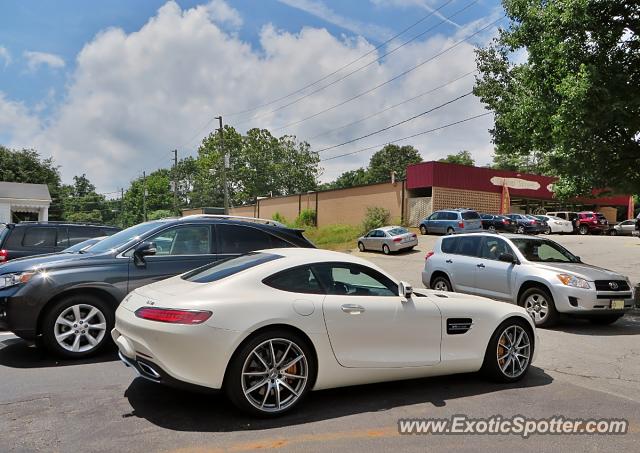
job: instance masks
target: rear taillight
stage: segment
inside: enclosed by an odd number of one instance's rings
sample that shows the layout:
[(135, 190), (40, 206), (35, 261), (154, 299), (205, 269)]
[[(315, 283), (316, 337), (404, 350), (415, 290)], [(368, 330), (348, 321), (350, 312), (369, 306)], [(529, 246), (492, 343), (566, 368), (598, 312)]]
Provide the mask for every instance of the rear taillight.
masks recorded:
[(425, 257), (425, 260), (427, 260), (432, 256), (435, 254), (433, 253), (435, 252), (431, 251), (427, 253)]
[(393, 241), (395, 243), (401, 242), (402, 238), (398, 237), (396, 238), (394, 238)]
[(7, 250), (3, 249), (1, 250), (0, 251), (0, 263), (5, 262), (9, 260), (9, 255)]
[(412, 238), (417, 238), (417, 236), (414, 232), (414, 234), (412, 234)]
[(504, 224), (508, 224), (510, 222), (506, 219), (502, 219), (502, 223)]
[(158, 308), (143, 307), (136, 310), (135, 315), (140, 318), (153, 321), (177, 324), (200, 324), (204, 322), (212, 316), (212, 312), (208, 311), (194, 310), (182, 310)]
[(464, 228), (464, 221), (463, 223), (462, 221), (458, 223), (458, 227), (460, 228)]

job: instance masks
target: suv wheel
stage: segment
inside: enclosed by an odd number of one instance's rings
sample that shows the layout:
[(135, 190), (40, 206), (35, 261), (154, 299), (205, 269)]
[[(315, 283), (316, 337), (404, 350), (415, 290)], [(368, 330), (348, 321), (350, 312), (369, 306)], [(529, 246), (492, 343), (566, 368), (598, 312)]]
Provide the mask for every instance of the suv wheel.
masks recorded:
[(77, 359), (92, 356), (102, 349), (109, 341), (109, 333), (114, 326), (114, 315), (112, 307), (107, 303), (95, 296), (88, 294), (77, 294), (65, 298), (55, 303), (45, 314), (42, 325), (43, 342), (45, 347), (53, 353), (64, 358)]
[(580, 225), (578, 231), (580, 235), (587, 235), (589, 232), (588, 226), (586, 225)]
[(453, 235), (454, 233), (454, 229), (450, 227), (448, 229), (447, 227), (446, 234), (449, 235)]
[(533, 341), (530, 328), (523, 319), (508, 319), (497, 328), (488, 344), (482, 368), (482, 372), (493, 380), (501, 382), (515, 382), (524, 377), (530, 367), (533, 349)]
[(537, 327), (547, 327), (551, 326), (557, 322), (558, 314), (552, 297), (548, 290), (538, 287), (532, 287), (523, 292), (519, 300), (519, 305), (525, 308), (532, 317)]
[(490, 225), (488, 228), (488, 231), (491, 233), (496, 233), (496, 229), (494, 225)]
[(427, 230), (426, 226), (422, 225), (420, 225), (420, 232), (423, 236), (424, 235), (428, 234), (428, 230)]

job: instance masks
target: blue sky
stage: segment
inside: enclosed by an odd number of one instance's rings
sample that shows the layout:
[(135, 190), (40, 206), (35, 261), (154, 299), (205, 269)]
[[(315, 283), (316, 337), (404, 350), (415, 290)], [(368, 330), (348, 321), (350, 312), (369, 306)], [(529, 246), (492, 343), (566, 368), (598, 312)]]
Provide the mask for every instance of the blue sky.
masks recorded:
[[(0, 141), (7, 146), (34, 146), (44, 155), (52, 155), (63, 168), (63, 176), (86, 172), (105, 189), (108, 184), (123, 185), (143, 168), (160, 139), (147, 137), (158, 132), (153, 130), (123, 131), (109, 115), (109, 134), (89, 146), (108, 157), (115, 150), (114, 141), (137, 150), (140, 155), (135, 169), (113, 180), (98, 174), (99, 161), (82, 168), (66, 150), (87, 142), (86, 131), (77, 134), (63, 124), (72, 108), (93, 108), (97, 117), (109, 113), (104, 104), (81, 105), (79, 95), (109, 97), (129, 82), (124, 68), (119, 80), (97, 82), (94, 68), (104, 62), (103, 71), (109, 71), (109, 64), (119, 66), (119, 59), (109, 54), (108, 31), (120, 30), (125, 43), (122, 60), (127, 60), (129, 73), (137, 74), (136, 61), (125, 53), (132, 49), (136, 56), (151, 54), (164, 69), (172, 59), (184, 71), (183, 84), (179, 77), (170, 79), (177, 87), (166, 85), (168, 95), (193, 84), (193, 90), (185, 92), (184, 100), (197, 98), (200, 81), (193, 80), (193, 69), (215, 71), (222, 66), (248, 65), (255, 58), (256, 69), (276, 52), (285, 51), (293, 68), (305, 53), (316, 52), (318, 61), (335, 57), (337, 67), (361, 49), (370, 49), (444, 3), (440, 20), (436, 14), (395, 42), (399, 43), (437, 23), (444, 17), (470, 4), (473, 0), (366, 0), (348, 1), (310, 0), (248, 0), (203, 2), (180, 0), (173, 6), (158, 0), (56, 1), (4, 0), (0, 6), (0, 116)], [(197, 41), (202, 36), (194, 26), (194, 49), (236, 45), (249, 52), (237, 62), (228, 56), (205, 67), (194, 51), (193, 62), (179, 52), (172, 54), (171, 30), (163, 30), (162, 45), (166, 45), (166, 53), (158, 52), (152, 38), (143, 41), (141, 30), (149, 30), (160, 9), (173, 10), (170, 28), (186, 21), (187, 13), (204, 4), (210, 4), (209, 25), (198, 21), (198, 26), (215, 28), (221, 32), (219, 41)], [(243, 73), (220, 73), (220, 81), (234, 87), (234, 96), (227, 94), (220, 104), (247, 107), (287, 93), (326, 73), (332, 62), (328, 61), (315, 71), (311, 67), (279, 85), (277, 73), (260, 94), (251, 92), (254, 86), (243, 78)], [(462, 13), (419, 40), (426, 52), (444, 40), (464, 36), (465, 26), (500, 14), (500, 6), (497, 0), (480, 0)], [(175, 122), (169, 117), (176, 114), (176, 107), (161, 114), (170, 123), (185, 125), (165, 138), (167, 148), (179, 145), (172, 143), (199, 131), (193, 129), (207, 119), (208, 111), (198, 108), (188, 111), (185, 106), (184, 117)], [(420, 47), (381, 60), (375, 71), (393, 75), (421, 58)], [(309, 45), (323, 40), (314, 36), (304, 43), (300, 34), (302, 29), (325, 30), (345, 54), (341, 56), (327, 44), (326, 53)], [(485, 133), (476, 149), (480, 161), (488, 159), (488, 137)], [(416, 93), (416, 81), (398, 89), (397, 100)], [(346, 164), (328, 164), (323, 179), (332, 179)], [(370, 152), (348, 160), (347, 169), (367, 163)], [(317, 125), (292, 132), (303, 139), (322, 129)], [(304, 106), (279, 122), (287, 122), (314, 108)], [(351, 93), (368, 80), (364, 78), (335, 97)], [(79, 56), (84, 47), (105, 52), (105, 57), (89, 52)], [(186, 145), (183, 154), (193, 153), (198, 141)], [(345, 135), (333, 137), (334, 142), (359, 132), (344, 130)], [(444, 61), (432, 73), (448, 71)], [(337, 117), (325, 120), (339, 126), (341, 119)], [(251, 124), (262, 127), (277, 126), (277, 117), (272, 124)], [(204, 98), (210, 95), (204, 87), (200, 93)], [(114, 109), (131, 108), (129, 103)], [(184, 105), (176, 98), (178, 110)], [(287, 45), (300, 45), (295, 51)], [(214, 105), (210, 113), (221, 110)], [(136, 104), (135, 93), (129, 102)], [(321, 98), (312, 107), (320, 107)], [(468, 53), (458, 58), (470, 59)], [(127, 90), (137, 93), (132, 85)], [(141, 100), (139, 109), (147, 105)]]

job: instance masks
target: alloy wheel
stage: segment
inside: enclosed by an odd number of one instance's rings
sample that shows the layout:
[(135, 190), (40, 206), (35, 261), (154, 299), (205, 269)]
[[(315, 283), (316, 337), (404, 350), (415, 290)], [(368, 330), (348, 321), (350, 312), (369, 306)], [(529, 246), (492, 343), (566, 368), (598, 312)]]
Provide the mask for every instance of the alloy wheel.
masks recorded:
[(495, 226), (491, 225), (488, 227), (488, 231), (491, 233), (495, 233), (496, 231), (496, 230)]
[(531, 353), (531, 348), (529, 335), (524, 328), (517, 324), (508, 326), (502, 333), (498, 341), (497, 350), (497, 356), (498, 365), (503, 374), (510, 378), (517, 378), (525, 372), (529, 364)]
[(439, 291), (446, 291), (446, 292), (450, 291), (449, 286), (446, 281), (442, 279), (438, 279), (435, 283), (433, 289)]
[(535, 293), (528, 296), (524, 303), (524, 307), (534, 319), (536, 325), (543, 323), (549, 315), (549, 304), (545, 297), (541, 294)]
[(309, 378), (309, 366), (307, 358), (301, 348), (295, 343), (290, 340), (282, 338), (273, 338), (265, 341), (256, 346), (247, 357), (242, 368), (241, 381), (242, 390), (247, 401), (258, 410), (271, 413), (283, 411), (295, 403), (302, 395)]
[(522, 226), (518, 226), (517, 231), (518, 234), (523, 234), (525, 231), (524, 227)]
[(88, 304), (75, 304), (63, 310), (56, 319), (54, 326), (54, 336), (59, 346), (68, 351), (73, 352), (84, 352), (89, 351), (100, 345), (106, 333), (107, 328), (107, 324), (105, 316), (98, 308)]

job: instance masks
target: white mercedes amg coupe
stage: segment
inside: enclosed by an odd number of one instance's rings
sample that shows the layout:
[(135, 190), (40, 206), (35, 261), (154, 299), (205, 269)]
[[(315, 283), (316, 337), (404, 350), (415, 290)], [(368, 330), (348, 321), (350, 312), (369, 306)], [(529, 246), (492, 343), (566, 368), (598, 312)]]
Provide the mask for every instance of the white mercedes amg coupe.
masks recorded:
[(535, 349), (535, 326), (524, 308), (471, 295), (419, 289), (414, 291), (408, 283), (398, 281), (368, 261), (342, 253), (311, 249), (286, 248), (256, 252), (217, 262), (182, 275), (139, 288), (126, 297), (117, 310), (115, 327), (112, 332), (122, 360), (142, 377), (158, 383), (222, 389), (239, 408), (255, 415), (274, 416), (293, 409), (309, 391), (368, 383), (479, 371), (502, 382), (511, 382), (521, 379), (528, 371)]

